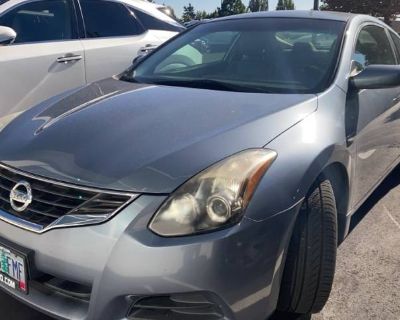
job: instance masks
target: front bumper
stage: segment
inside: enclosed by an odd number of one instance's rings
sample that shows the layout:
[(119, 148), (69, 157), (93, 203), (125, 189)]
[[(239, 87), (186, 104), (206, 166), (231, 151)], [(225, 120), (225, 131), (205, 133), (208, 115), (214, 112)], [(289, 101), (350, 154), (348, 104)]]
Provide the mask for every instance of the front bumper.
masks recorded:
[[(290, 236), (293, 223), (299, 208), (299, 204), (264, 221), (256, 222), (246, 218), (239, 224), (229, 229), (197, 236), (177, 238), (163, 238), (155, 235), (147, 229), (148, 221), (166, 197), (145, 195), (140, 197), (111, 220), (101, 225), (53, 230), (40, 235), (23, 230), (0, 220), (0, 237), (34, 251), (34, 257), (30, 267), (36, 271), (32, 276), (29, 295), (15, 293), (1, 287), (22, 301), (46, 314), (62, 319), (74, 319), (107, 320), (126, 319), (133, 302), (141, 298), (174, 294), (186, 294), (201, 293), (209, 297), (224, 313), (225, 319), (246, 320), (264, 320), (275, 310), (286, 249)], [(90, 288), (90, 296), (86, 300), (68, 296), (62, 292), (45, 290), (37, 286), (36, 274), (43, 274), (71, 282)]]

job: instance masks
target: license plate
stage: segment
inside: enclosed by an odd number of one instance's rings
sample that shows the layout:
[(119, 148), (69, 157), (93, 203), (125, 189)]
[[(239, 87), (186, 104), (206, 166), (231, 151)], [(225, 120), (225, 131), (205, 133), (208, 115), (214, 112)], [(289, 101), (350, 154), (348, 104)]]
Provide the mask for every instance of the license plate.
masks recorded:
[(27, 269), (26, 258), (22, 255), (9, 248), (6, 247), (0, 244), (0, 284), (7, 287), (7, 288), (27, 294), (28, 293), (27, 280)]

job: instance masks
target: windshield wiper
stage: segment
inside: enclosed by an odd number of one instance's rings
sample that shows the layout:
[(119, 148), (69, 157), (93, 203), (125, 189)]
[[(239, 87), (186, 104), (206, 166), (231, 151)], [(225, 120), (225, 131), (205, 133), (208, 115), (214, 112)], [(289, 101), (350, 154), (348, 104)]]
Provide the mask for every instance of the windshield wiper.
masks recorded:
[(219, 80), (207, 79), (184, 80), (174, 79), (154, 79), (156, 80), (143, 81), (144, 83), (148, 83), (160, 85), (172, 86), (187, 87), (194, 88), (215, 90), (237, 92), (263, 93), (269, 92), (268, 91), (255, 87), (238, 85), (232, 83)]

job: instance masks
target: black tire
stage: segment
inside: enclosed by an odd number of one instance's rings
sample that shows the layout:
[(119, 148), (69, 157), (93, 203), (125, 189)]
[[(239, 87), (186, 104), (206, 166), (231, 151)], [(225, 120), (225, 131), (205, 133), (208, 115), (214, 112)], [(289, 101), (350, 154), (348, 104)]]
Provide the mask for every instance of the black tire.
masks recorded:
[(278, 310), (292, 314), (304, 314), (321, 312), (329, 297), (333, 282), (336, 262), (337, 242), (337, 214), (335, 198), (331, 184), (328, 180), (322, 179), (315, 184), (305, 200), (296, 222), (291, 240), (289, 245), (278, 304)]

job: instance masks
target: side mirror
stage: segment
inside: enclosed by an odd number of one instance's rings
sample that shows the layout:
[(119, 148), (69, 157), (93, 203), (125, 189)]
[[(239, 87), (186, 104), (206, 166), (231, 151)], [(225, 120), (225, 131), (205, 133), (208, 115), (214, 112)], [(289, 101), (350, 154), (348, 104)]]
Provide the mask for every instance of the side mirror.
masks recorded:
[(362, 71), (354, 76), (350, 78), (350, 85), (354, 88), (361, 90), (362, 89), (380, 89), (396, 87), (400, 86), (400, 66), (394, 65), (372, 65), (367, 67)]
[(3, 45), (8, 45), (12, 44), (15, 40), (17, 36), (17, 33), (11, 28), (3, 26), (0, 26), (0, 46)]

